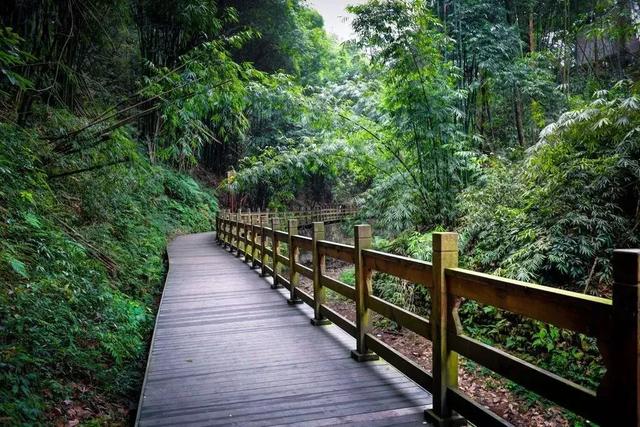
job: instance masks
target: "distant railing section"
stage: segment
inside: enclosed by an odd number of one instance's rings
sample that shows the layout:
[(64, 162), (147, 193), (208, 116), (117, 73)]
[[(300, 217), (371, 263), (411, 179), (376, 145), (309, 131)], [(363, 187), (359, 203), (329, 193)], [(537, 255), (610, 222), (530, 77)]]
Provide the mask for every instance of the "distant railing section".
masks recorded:
[[(615, 250), (613, 258), (615, 283), (611, 300), (503, 278), (458, 268), (458, 235), (454, 233), (433, 233), (433, 259), (431, 263), (373, 250), (371, 226), (358, 224), (354, 229), (354, 246), (326, 241), (324, 222), (313, 222), (312, 237), (299, 236), (299, 218), (308, 218), (307, 214), (292, 213), (286, 223), (286, 231), (280, 230), (281, 220), (273, 217), (267, 222), (264, 216), (223, 212), (217, 220), (217, 242), (239, 256), (243, 253), (251, 268), (261, 267), (261, 274), (273, 276), (273, 287), (285, 286), (290, 292), (289, 304), (306, 303), (314, 309), (313, 325), (334, 323), (356, 338), (356, 346), (351, 355), (358, 361), (372, 360), (380, 356), (433, 394), (433, 409), (425, 412), (427, 419), (437, 425), (460, 425), (464, 418), (479, 426), (502, 426), (510, 424), (458, 389), (458, 354), (463, 356), (578, 414), (601, 425), (622, 426), (638, 426), (640, 417), (639, 389), (640, 385), (639, 354), (640, 250)], [(596, 338), (607, 370), (598, 390), (589, 389), (463, 334), (457, 311), (461, 298), (469, 299)], [(430, 373), (371, 333), (371, 312), (377, 313), (432, 341), (432, 369)], [(372, 276), (374, 271), (386, 273), (425, 287), (430, 291), (432, 304), (430, 319), (424, 318), (373, 295)], [(355, 265), (355, 288), (325, 275), (325, 261), (328, 256)], [(351, 322), (326, 305), (326, 289), (330, 289), (355, 302), (356, 322)], [(298, 287), (300, 274), (313, 281), (313, 294), (308, 294)], [(299, 263), (300, 249), (312, 252), (312, 269)], [(289, 267), (287, 278), (282, 273), (281, 266)], [(281, 242), (287, 245), (286, 251), (281, 250)]]
[(235, 212), (228, 210), (222, 210), (219, 216), (233, 218), (243, 223), (269, 223), (273, 218), (285, 223), (290, 219), (297, 219), (302, 226), (309, 225), (314, 222), (336, 222), (353, 216), (358, 212), (355, 206), (337, 206), (309, 209), (294, 211), (272, 211), (268, 210), (264, 211), (239, 210)]

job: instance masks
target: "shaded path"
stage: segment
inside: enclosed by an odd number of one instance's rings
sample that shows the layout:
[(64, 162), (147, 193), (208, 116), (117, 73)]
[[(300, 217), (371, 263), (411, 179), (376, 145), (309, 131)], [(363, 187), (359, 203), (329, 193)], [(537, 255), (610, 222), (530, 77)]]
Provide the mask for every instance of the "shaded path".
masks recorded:
[(430, 402), (430, 395), (388, 364), (379, 361), (359, 363), (350, 358), (349, 350), (355, 346), (355, 340), (336, 326), (314, 327), (308, 322), (313, 313), (306, 305), (291, 307), (287, 305), (284, 291), (270, 290), (269, 281), (261, 278), (239, 259), (231, 256), (215, 243), (213, 232), (177, 237), (168, 248), (170, 267), (159, 312), (138, 415), (138, 424), (142, 426), (214, 425), (263, 426), (297, 424), (308, 426), (343, 425), (379, 426), (396, 425), (423, 425), (423, 405)]

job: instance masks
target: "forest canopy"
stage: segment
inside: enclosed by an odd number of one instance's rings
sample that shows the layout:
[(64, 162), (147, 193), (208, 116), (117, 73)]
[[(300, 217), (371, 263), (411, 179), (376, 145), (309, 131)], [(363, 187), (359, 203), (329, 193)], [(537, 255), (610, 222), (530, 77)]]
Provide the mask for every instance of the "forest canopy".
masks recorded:
[[(6, 0), (0, 4), (0, 370), (0, 419), (10, 424), (49, 424), (75, 420), (122, 424), (133, 415), (164, 272), (163, 252), (168, 239), (177, 234), (210, 230), (220, 206), (247, 209), (295, 210), (331, 204), (356, 205), (360, 221), (373, 223), (377, 247), (428, 261), (432, 231), (459, 231), (461, 238), (461, 265), (477, 270), (600, 296), (611, 295), (613, 248), (640, 246), (640, 116), (638, 44), (640, 8), (634, 0), (372, 0), (348, 7), (356, 37), (342, 43), (325, 31), (322, 16), (304, 0), (120, 0), (62, 1)], [(462, 311), (486, 326), (475, 331), (481, 338), (509, 347), (531, 350), (551, 369), (591, 368), (580, 380), (592, 385), (600, 374), (596, 343), (584, 342), (579, 354), (558, 344), (563, 336), (532, 323), (518, 331), (532, 340), (507, 338), (510, 322), (499, 313), (468, 305)], [(376, 291), (393, 295), (398, 304), (414, 304), (413, 298), (393, 283)]]

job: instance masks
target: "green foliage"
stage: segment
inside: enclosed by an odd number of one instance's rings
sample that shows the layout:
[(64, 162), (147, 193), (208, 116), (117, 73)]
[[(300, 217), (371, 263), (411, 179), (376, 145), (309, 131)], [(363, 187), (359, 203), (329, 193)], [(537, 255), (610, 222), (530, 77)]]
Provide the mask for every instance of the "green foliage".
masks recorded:
[[(139, 382), (146, 341), (151, 331), (152, 309), (165, 270), (161, 255), (170, 234), (209, 230), (218, 205), (213, 193), (182, 172), (197, 169), (245, 206), (276, 209), (357, 201), (362, 220), (375, 222), (377, 248), (424, 260), (431, 258), (431, 231), (459, 229), (464, 265), (480, 270), (597, 294), (609, 293), (612, 248), (639, 245), (638, 85), (623, 78), (637, 75), (637, 61), (622, 51), (611, 57), (583, 60), (573, 48), (579, 40), (628, 39), (638, 31), (623, 1), (576, 2), (471, 0), (429, 2), (422, 0), (372, 0), (350, 8), (358, 40), (340, 45), (324, 32), (322, 18), (303, 1), (122, 0), (67, 3), (49, 0), (32, 5), (9, 1), (0, 18), (0, 180), (0, 319), (0, 382), (0, 416), (15, 424), (52, 422), (53, 406), (80, 393), (86, 401), (132, 397)], [(602, 373), (594, 341), (468, 301), (460, 308), (469, 334), (592, 387)], [(425, 289), (383, 274), (374, 275), (374, 294), (426, 316), (431, 302)], [(345, 271), (340, 279), (353, 284), (353, 271)]]
[(233, 50), (233, 54), (237, 62), (251, 62), (259, 70), (271, 73), (283, 72), (293, 76), (304, 85), (322, 84), (340, 74), (348, 61), (346, 55), (341, 55), (335, 42), (324, 31), (322, 18), (318, 12), (308, 7), (303, 1), (297, 0), (282, 1), (278, 0), (264, 0), (259, 2), (244, 0), (233, 0), (224, 3), (237, 10), (240, 28), (251, 28), (259, 35)]
[(539, 322), (526, 319), (490, 306), (481, 305), (474, 301), (465, 301), (460, 308), (460, 315), (465, 333), (490, 345), (498, 347), (527, 361), (592, 389), (597, 388), (605, 372), (604, 366), (595, 339)]
[(350, 286), (355, 286), (355, 270), (352, 268), (344, 270), (340, 273), (339, 280), (345, 283)]
[(599, 284), (608, 284), (611, 279), (611, 254), (614, 247), (633, 247), (639, 244), (637, 230), (640, 175), (638, 144), (638, 115), (637, 88), (628, 82), (621, 82), (610, 92), (601, 90), (587, 106), (566, 113), (542, 132), (540, 142), (532, 148), (530, 156), (520, 166), (492, 168), (483, 184), (469, 189), (463, 203), (467, 215), (465, 221), (465, 252), (470, 255), (469, 263), (473, 266), (522, 280), (550, 283), (583, 291), (596, 292)]
[[(32, 82), (12, 69), (25, 63), (25, 60), (33, 58), (31, 56), (19, 48), (19, 44), (24, 40), (10, 28), (0, 26), (0, 73), (8, 80), (9, 84), (23, 90), (33, 87)], [(0, 92), (0, 94), (6, 95), (6, 92)]]
[(251, 67), (235, 64), (221, 42), (208, 42), (200, 46), (181, 58), (182, 66), (180, 71), (171, 71), (165, 68), (156, 70), (161, 79), (149, 80), (144, 92), (151, 97), (161, 97), (164, 101), (162, 107), (162, 117), (165, 127), (157, 150), (159, 159), (171, 162), (183, 170), (193, 168), (201, 157), (203, 148), (211, 144), (226, 144), (244, 136), (248, 123), (243, 113), (245, 108), (245, 79), (249, 78), (252, 72)]
[(73, 397), (79, 383), (90, 390), (85, 400), (97, 395), (117, 401), (129, 395), (133, 400), (140, 384), (147, 343), (153, 324), (153, 308), (161, 286), (165, 268), (162, 257), (168, 236), (176, 232), (209, 231), (218, 207), (215, 197), (203, 189), (191, 178), (148, 163), (141, 159), (128, 165), (51, 180), (42, 168), (40, 154), (47, 151), (46, 145), (33, 134), (11, 125), (1, 124), (0, 129), (3, 149), (0, 153), (0, 177), (4, 184), (0, 192), (0, 282), (0, 301), (2, 324), (0, 331), (1, 382), (5, 385), (0, 391), (0, 417), (13, 424), (45, 423), (51, 407)]
[[(455, 88), (457, 69), (442, 54), (448, 47), (448, 40), (440, 30), (440, 24), (422, 1), (405, 2), (401, 1), (370, 1), (364, 5), (349, 7), (356, 16), (353, 25), (361, 37), (360, 45), (374, 50), (373, 63), (374, 69), (382, 83), (380, 110), (383, 114), (382, 133), (374, 142), (383, 154), (386, 167), (396, 171), (390, 172), (391, 179), (374, 188), (388, 194), (386, 199), (397, 198), (400, 217), (407, 221), (430, 226), (453, 224), (456, 216), (455, 205), (456, 194), (471, 178), (471, 170), (463, 143), (466, 138), (455, 119), (463, 114), (454, 107), (463, 94)], [(368, 199), (380, 199), (379, 191), (375, 191)]]

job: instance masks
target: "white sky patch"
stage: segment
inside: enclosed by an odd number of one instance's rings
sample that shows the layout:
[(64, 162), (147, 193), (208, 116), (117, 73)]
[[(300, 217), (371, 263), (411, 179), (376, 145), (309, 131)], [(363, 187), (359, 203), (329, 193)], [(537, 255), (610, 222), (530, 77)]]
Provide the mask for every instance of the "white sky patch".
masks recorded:
[(326, 31), (336, 36), (339, 41), (344, 41), (354, 37), (355, 35), (351, 26), (351, 15), (347, 13), (346, 8), (349, 5), (361, 4), (366, 3), (366, 0), (308, 0), (308, 4), (319, 12), (323, 16)]

